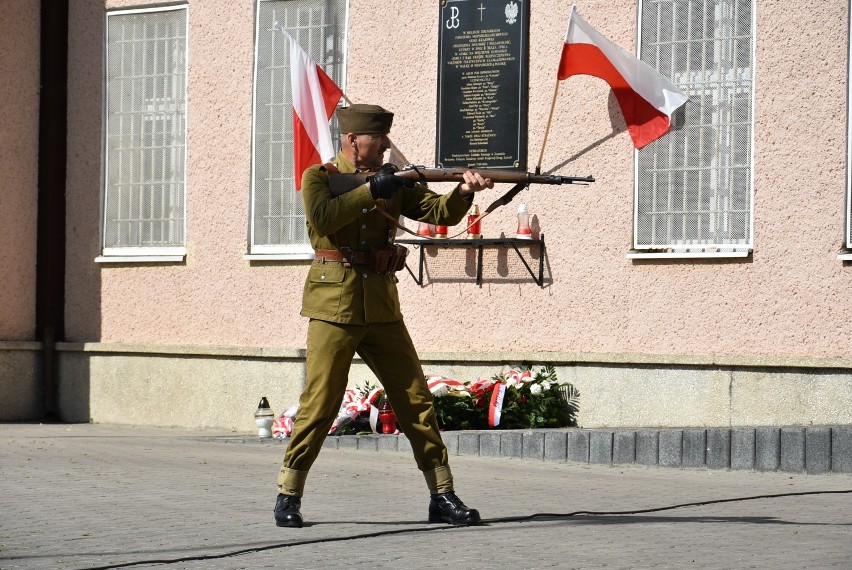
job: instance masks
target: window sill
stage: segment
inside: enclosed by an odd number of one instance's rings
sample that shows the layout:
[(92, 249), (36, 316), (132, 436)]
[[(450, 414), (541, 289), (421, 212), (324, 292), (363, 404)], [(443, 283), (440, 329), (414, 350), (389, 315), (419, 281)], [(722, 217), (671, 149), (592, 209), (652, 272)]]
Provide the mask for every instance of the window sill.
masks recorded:
[(181, 263), (185, 261), (185, 254), (183, 255), (149, 255), (127, 256), (99, 256), (94, 259), (95, 263), (101, 263), (105, 264), (114, 263)]
[(842, 248), (837, 256), (837, 259), (843, 261), (852, 261), (852, 249)]
[(750, 256), (752, 252), (750, 249), (738, 249), (728, 248), (724, 251), (711, 248), (697, 248), (694, 250), (689, 249), (683, 250), (661, 250), (657, 251), (647, 250), (638, 250), (632, 249), (627, 252), (625, 257), (629, 259), (684, 259), (707, 258), (744, 258)]
[(185, 261), (186, 255), (186, 247), (140, 247), (138, 248), (104, 248), (101, 255), (95, 258), (95, 263), (181, 263)]
[(315, 259), (313, 251), (309, 252), (287, 253), (252, 254), (245, 254), (243, 257), (244, 260), (253, 261), (309, 261)]

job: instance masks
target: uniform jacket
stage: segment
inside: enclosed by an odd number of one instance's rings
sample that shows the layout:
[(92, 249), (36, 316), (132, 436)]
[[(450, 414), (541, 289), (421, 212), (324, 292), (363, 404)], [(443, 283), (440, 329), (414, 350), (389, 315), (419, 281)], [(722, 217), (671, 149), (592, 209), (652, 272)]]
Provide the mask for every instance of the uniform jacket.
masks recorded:
[[(455, 225), (463, 219), (471, 203), (459, 194), (458, 187), (448, 194), (438, 194), (419, 184), (411, 188), (404, 187), (397, 190), (387, 208), (383, 200), (374, 200), (367, 184), (334, 198), (328, 187), (329, 175), (321, 165), (315, 165), (304, 172), (301, 191), (310, 241), (314, 249), (339, 249), (337, 232), (342, 229), (348, 237), (349, 247), (355, 250), (365, 251), (388, 244), (388, 220), (374, 208), (379, 201), (392, 216), (402, 215), (411, 219), (439, 225)], [(363, 324), (394, 321), (402, 319), (396, 284), (398, 281), (394, 273), (378, 274), (358, 264), (346, 269), (342, 263), (314, 260), (310, 267), (304, 288), (301, 315), (310, 318), (349, 324)], [(355, 173), (355, 167), (340, 152), (333, 162), (340, 173)]]

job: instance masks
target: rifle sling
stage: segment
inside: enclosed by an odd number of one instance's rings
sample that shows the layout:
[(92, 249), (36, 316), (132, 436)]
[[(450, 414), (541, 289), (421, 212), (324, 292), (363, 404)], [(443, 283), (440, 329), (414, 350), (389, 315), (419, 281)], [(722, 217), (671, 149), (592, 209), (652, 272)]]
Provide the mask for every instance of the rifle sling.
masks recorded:
[(522, 190), (527, 187), (527, 183), (518, 183), (498, 199), (493, 202), (486, 208), (485, 212), (490, 213), (499, 207), (507, 204)]

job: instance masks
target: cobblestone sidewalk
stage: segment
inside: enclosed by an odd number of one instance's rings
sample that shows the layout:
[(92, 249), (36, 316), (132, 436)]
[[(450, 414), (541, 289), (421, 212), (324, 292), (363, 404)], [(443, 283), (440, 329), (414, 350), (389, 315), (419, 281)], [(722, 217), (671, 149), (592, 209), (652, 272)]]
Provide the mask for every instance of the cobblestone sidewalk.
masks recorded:
[(452, 464), (460, 497), (482, 512), (485, 526), (453, 528), (425, 523), (428, 496), (421, 476), (409, 454), (389, 451), (369, 453), (340, 449), (325, 449), (311, 472), (302, 508), (307, 524), (303, 529), (279, 529), (273, 522), (274, 482), (284, 446), (229, 434), (110, 425), (0, 424), (0, 569), (155, 568), (220, 569), (293, 567), (315, 568), (852, 568), (852, 476), (846, 474), (812, 475), (790, 473), (597, 465), (534, 461), (520, 458), (453, 456)]

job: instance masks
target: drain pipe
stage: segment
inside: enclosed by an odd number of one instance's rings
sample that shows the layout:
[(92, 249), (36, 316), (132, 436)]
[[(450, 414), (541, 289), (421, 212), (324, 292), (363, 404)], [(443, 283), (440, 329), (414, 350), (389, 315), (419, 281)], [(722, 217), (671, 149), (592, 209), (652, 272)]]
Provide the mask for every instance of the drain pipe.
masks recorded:
[(38, 193), (36, 271), (36, 339), (43, 343), (42, 363), (43, 379), (43, 414), (46, 419), (59, 419), (57, 400), (57, 373), (55, 363), (55, 342), (64, 339), (65, 249), (66, 214), (65, 191), (66, 178), (67, 122), (68, 28), (69, 0), (40, 0), (40, 73), (38, 161)]

